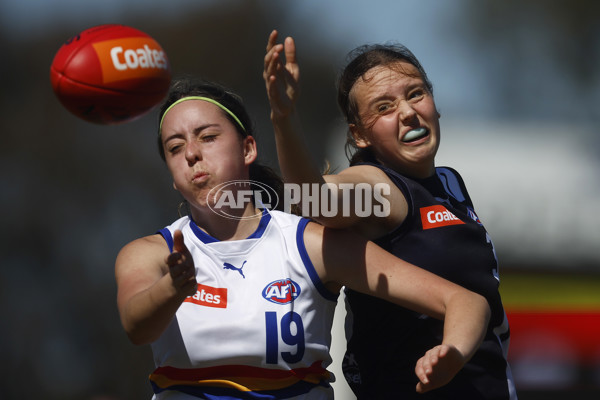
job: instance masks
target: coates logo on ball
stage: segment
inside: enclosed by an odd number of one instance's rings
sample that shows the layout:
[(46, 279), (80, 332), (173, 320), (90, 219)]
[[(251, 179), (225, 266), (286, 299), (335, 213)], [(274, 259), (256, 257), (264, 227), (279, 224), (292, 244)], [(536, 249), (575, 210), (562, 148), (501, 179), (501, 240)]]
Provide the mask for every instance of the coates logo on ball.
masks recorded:
[(165, 52), (160, 47), (153, 39), (144, 37), (118, 39), (95, 43), (93, 45), (99, 58), (102, 68), (103, 80), (104, 84), (128, 79), (161, 77), (164, 71), (168, 71), (169, 67)]
[(292, 302), (301, 294), (301, 287), (291, 279), (287, 278), (274, 281), (268, 284), (263, 290), (262, 295), (265, 299), (273, 303), (284, 305)]
[(50, 78), (53, 89), (63, 106), (75, 115), (87, 121), (102, 124), (116, 124), (131, 121), (145, 114), (161, 102), (166, 95), (171, 81), (170, 65), (166, 53), (158, 43), (146, 33), (130, 27), (121, 25), (102, 25), (85, 30), (67, 41), (60, 47), (53, 60), (50, 70)]

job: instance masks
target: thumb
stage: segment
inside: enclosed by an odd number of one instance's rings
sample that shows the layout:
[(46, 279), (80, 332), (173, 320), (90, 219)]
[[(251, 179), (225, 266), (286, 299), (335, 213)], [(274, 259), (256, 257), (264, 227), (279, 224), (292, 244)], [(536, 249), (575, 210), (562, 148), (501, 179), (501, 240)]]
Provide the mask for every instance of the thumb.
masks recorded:
[(181, 230), (176, 230), (173, 235), (174, 248), (174, 252), (183, 253), (181, 254), (186, 254), (189, 252), (184, 242), (183, 234)]

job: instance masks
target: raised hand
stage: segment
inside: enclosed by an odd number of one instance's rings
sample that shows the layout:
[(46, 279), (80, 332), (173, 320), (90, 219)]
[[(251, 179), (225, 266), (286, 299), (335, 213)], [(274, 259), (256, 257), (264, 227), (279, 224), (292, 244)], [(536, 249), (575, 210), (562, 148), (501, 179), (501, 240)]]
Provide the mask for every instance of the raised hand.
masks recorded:
[(415, 368), (415, 372), (420, 381), (415, 388), (418, 393), (424, 393), (442, 386), (448, 383), (458, 372), (462, 368), (466, 361), (460, 351), (455, 347), (442, 344), (430, 349), (423, 357), (418, 360)]
[(192, 257), (189, 251), (185, 245), (182, 232), (180, 230), (176, 230), (173, 235), (174, 247), (173, 252), (166, 257), (166, 262), (169, 267), (169, 273), (173, 282), (173, 286), (177, 292), (183, 295), (190, 296), (195, 294), (197, 289), (196, 272)]
[[(287, 116), (293, 111), (299, 92), (299, 67), (297, 63), (295, 42), (292, 37), (287, 37), (282, 45), (277, 43), (278, 33), (275, 29), (269, 37), (266, 49), (266, 54), (264, 60), (264, 66), (263, 77), (265, 81), (267, 94), (270, 102), (272, 118), (283, 117)], [(285, 65), (282, 57), (283, 51), (285, 58)]]

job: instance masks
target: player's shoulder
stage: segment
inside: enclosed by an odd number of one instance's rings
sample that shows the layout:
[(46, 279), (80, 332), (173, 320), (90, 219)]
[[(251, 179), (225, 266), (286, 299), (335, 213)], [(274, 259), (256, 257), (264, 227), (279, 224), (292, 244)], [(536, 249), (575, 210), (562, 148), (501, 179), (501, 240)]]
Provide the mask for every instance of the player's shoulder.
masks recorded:
[(435, 169), (437, 175), (452, 175), (456, 177), (458, 179), (462, 179), (462, 178), (460, 174), (455, 168), (447, 166), (437, 166)]
[(176, 230), (182, 230), (191, 223), (191, 219), (189, 216), (185, 215), (174, 221), (160, 231), (169, 230), (170, 232), (174, 232)]
[(277, 210), (270, 210), (269, 213), (270, 217), (276, 221), (279, 226), (295, 226), (303, 220), (303, 217), (295, 214)]
[(387, 174), (379, 167), (375, 165), (365, 164), (360, 164), (358, 165), (354, 165), (347, 168), (334, 175), (327, 175), (326, 180), (327, 182), (338, 183), (367, 183), (374, 184), (391, 181)]
[(445, 167), (436, 167), (436, 174), (442, 183), (446, 192), (461, 202), (466, 202), (472, 206), (472, 203), (465, 183), (462, 177), (457, 170), (453, 168), (444, 166)]
[(164, 257), (169, 251), (168, 247), (163, 237), (159, 233), (138, 238), (126, 244), (119, 252), (117, 259), (117, 265), (122, 262), (126, 262), (132, 259), (145, 260), (155, 257)]
[(133, 248), (137, 248), (148, 249), (156, 247), (165, 247), (165, 241), (163, 237), (158, 233), (154, 234), (145, 236), (134, 240), (126, 245)]

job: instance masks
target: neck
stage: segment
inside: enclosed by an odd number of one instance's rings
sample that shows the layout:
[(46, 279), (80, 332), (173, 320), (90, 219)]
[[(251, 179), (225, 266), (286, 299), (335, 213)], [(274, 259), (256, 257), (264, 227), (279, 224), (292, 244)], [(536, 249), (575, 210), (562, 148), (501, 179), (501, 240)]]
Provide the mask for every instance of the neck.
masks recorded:
[(436, 167), (432, 166), (430, 167), (418, 169), (412, 169), (408, 170), (402, 174), (411, 177), (419, 179), (425, 179), (430, 177), (434, 175), (435, 173), (435, 168)]
[(252, 204), (248, 204), (243, 210), (227, 210), (222, 213), (218, 213), (208, 208), (200, 210), (192, 210), (192, 217), (199, 227), (211, 236), (221, 241), (240, 240), (244, 239), (251, 235), (257, 228), (259, 224), (261, 216), (260, 210), (256, 209)]
[(424, 179), (433, 176), (435, 173), (435, 166), (433, 163), (429, 164), (416, 164), (408, 166), (402, 165), (391, 165), (387, 163), (381, 163), (385, 166), (392, 169), (398, 173), (408, 177), (420, 179)]

